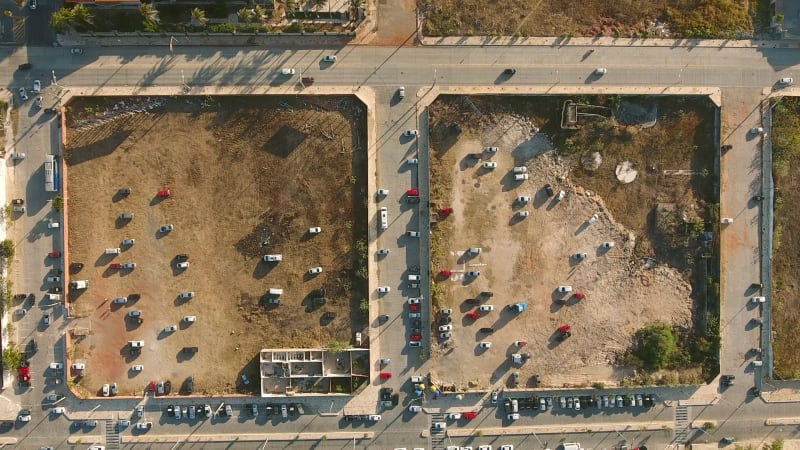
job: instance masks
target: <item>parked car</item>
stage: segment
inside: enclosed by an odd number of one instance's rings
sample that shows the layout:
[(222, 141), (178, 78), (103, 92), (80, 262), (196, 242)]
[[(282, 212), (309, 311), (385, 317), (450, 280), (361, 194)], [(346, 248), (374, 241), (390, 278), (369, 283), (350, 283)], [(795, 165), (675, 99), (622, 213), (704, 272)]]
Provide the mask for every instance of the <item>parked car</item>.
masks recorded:
[(186, 323), (192, 323), (196, 322), (197, 318), (196, 316), (192, 315), (186, 315), (188, 316), (184, 316), (182, 320)]
[(407, 130), (404, 134), (404, 136), (408, 137), (417, 136), (418, 134), (418, 130), (414, 129), (412, 130)]
[(165, 327), (163, 331), (166, 333), (170, 333), (175, 332), (178, 328), (178, 326), (173, 324), (174, 325), (172, 325)]
[(473, 277), (473, 278), (477, 277), (481, 275), (481, 272), (479, 271), (467, 271), (465, 275), (469, 277)]
[(492, 305), (488, 305), (481, 305), (478, 309), (482, 312), (489, 312), (494, 310), (494, 306)]
[(172, 193), (170, 189), (164, 189), (166, 190), (162, 190), (158, 191), (157, 196), (161, 198), (170, 198), (172, 195)]
[(135, 427), (138, 430), (149, 430), (152, 426), (152, 422), (140, 422), (136, 424)]
[(41, 92), (41, 81), (39, 80), (34, 80), (33, 83), (32, 91), (35, 93), (37, 93)]
[(315, 275), (321, 273), (322, 273), (323, 270), (322, 267), (317, 266), (319, 267), (315, 267), (308, 270), (308, 274), (311, 275)]
[(480, 348), (484, 348), (485, 349), (491, 348), (492, 344), (492, 343), (487, 341), (483, 341), (478, 344)]
[(170, 224), (159, 227), (159, 232), (162, 233), (166, 233), (171, 231), (174, 229), (174, 225)]
[(297, 71), (293, 68), (282, 68), (279, 72), (283, 75), (294, 75), (296, 72)]
[(179, 298), (182, 299), (191, 299), (195, 298), (195, 293), (194, 291), (190, 291), (188, 292), (183, 292), (179, 294)]
[(74, 47), (70, 49), (70, 53), (73, 55), (79, 55), (83, 54), (83, 49), (78, 47)]
[(439, 331), (442, 332), (451, 331), (453, 328), (454, 327), (450, 324), (447, 325), (439, 326)]
[(420, 232), (416, 231), (407, 231), (406, 234), (407, 236), (414, 237), (419, 237), (421, 236)]
[(552, 184), (547, 183), (544, 187), (545, 192), (548, 197), (553, 197), (554, 195), (554, 191), (551, 185)]
[(136, 263), (134, 262), (130, 262), (128, 263), (124, 263), (123, 265), (123, 269), (129, 269), (131, 270), (136, 268)]
[(594, 69), (594, 73), (598, 75), (605, 75), (607, 72), (607, 68), (601, 67)]
[(323, 59), (324, 62), (334, 62), (337, 60), (337, 56), (335, 55), (326, 55)]
[(121, 246), (133, 246), (135, 243), (135, 239), (131, 238), (129, 239), (124, 239), (121, 244), (123, 245)]
[(28, 96), (26, 91), (24, 87), (20, 87), (18, 92), (19, 92), (20, 99), (24, 102), (28, 100), (29, 97)]
[(388, 286), (381, 286), (377, 288), (377, 292), (380, 293), (386, 293), (390, 292), (390, 287)]
[(115, 298), (113, 301), (114, 304), (125, 304), (128, 302), (128, 298), (126, 297), (117, 297), (119, 298)]
[(187, 261), (182, 262), (176, 263), (175, 267), (178, 269), (188, 269), (190, 265), (191, 264)]
[(497, 162), (493, 162), (489, 161), (491, 162), (484, 162), (483, 164), (483, 168), (486, 169), (493, 169), (497, 168)]
[(109, 396), (110, 392), (110, 385), (108, 384), (103, 384), (102, 389), (102, 396), (106, 397)]
[(516, 69), (512, 68), (505, 68), (503, 72), (504, 75), (512, 76), (513, 75), (516, 73)]
[(388, 249), (379, 249), (377, 252), (377, 254), (382, 256), (384, 255), (388, 255), (390, 252), (390, 250)]

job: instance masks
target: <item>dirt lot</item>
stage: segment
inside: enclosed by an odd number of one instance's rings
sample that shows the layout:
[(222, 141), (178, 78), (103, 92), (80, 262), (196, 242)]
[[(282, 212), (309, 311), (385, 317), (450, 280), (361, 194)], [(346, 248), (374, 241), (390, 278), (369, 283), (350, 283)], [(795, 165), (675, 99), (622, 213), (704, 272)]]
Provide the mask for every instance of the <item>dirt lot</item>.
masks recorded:
[[(87, 372), (78, 385), (92, 395), (105, 383), (117, 381), (121, 394), (139, 392), (151, 380), (172, 379), (174, 392), (187, 375), (194, 375), (198, 393), (234, 392), (240, 372), (256, 380), (258, 351), (263, 348), (327, 346), (333, 340), (348, 342), (364, 321), (357, 304), (366, 296), (366, 284), (355, 277), (353, 248), (366, 230), (364, 207), (366, 159), (357, 142), (365, 142), (364, 108), (351, 98), (335, 97), (311, 99), (254, 97), (240, 98), (180, 100), (150, 99), (150, 106), (163, 101), (147, 113), (142, 99), (85, 99), (71, 104), (68, 153), (69, 261), (86, 263), (71, 279), (89, 279), (89, 290), (69, 292), (78, 326), (92, 331), (70, 349), (70, 358), (87, 360)], [(279, 307), (268, 306), (265, 294), (270, 287), (284, 289)], [(130, 357), (127, 341), (144, 340), (145, 346), (140, 356)], [(114, 111), (140, 111), (93, 123), (86, 120)], [(315, 306), (310, 302), (319, 288), (326, 288), (327, 304)], [(190, 267), (184, 271), (175, 268), (177, 254), (189, 254)], [(129, 311), (140, 310), (145, 321), (139, 326), (125, 317)], [(283, 254), (283, 262), (268, 264), (260, 261), (263, 254)], [(110, 263), (136, 262), (135, 270), (111, 270)], [(184, 301), (177, 296), (182, 291), (196, 291), (195, 299)], [(199, 346), (199, 352), (192, 356), (181, 353), (185, 346)], [(120, 255), (104, 255), (104, 248), (122, 247)], [(318, 265), (324, 269), (318, 276), (307, 275), (307, 270)], [(172, 198), (158, 198), (158, 190), (172, 189)], [(173, 223), (174, 231), (161, 234), (158, 227)], [(129, 296), (128, 304), (115, 305), (113, 298)], [(197, 323), (184, 324), (183, 316), (197, 315)], [(142, 374), (129, 371), (133, 364), (145, 365)], [(121, 213), (134, 213), (133, 221), (119, 220)], [(118, 188), (132, 188), (129, 196), (118, 195)], [(309, 227), (322, 227), (319, 235), (309, 235)], [(125, 238), (135, 238), (134, 246), (120, 245)], [(165, 326), (179, 324), (176, 332), (164, 332)], [(247, 388), (257, 391), (258, 382)]]
[(754, 26), (748, 10), (748, 6), (764, 25), (768, 27), (769, 17), (765, 22), (762, 14), (769, 14), (768, 2), (723, 1), (669, 0), (658, 2), (647, 0), (622, 1), (618, 0), (502, 0), (490, 3), (474, 0), (418, 0), (418, 7), (425, 18), (423, 31), (429, 36), (569, 36), (653, 37), (663, 38), (676, 37), (732, 37), (743, 38), (752, 34)]
[(797, 306), (797, 298), (794, 288), (800, 281), (800, 274), (796, 267), (797, 256), (800, 251), (800, 242), (797, 238), (800, 219), (796, 205), (800, 204), (800, 180), (794, 174), (792, 169), (800, 166), (800, 152), (796, 143), (800, 126), (800, 99), (792, 97), (785, 97), (778, 100), (775, 109), (773, 133), (775, 191), (775, 215), (773, 271), (774, 280), (773, 299), (774, 359), (776, 376), (783, 379), (800, 379), (800, 354), (796, 351), (800, 344), (800, 334), (795, 332), (800, 325), (800, 310)]
[[(551, 114), (564, 99), (534, 98), (498, 101), (488, 97), (470, 97), (474, 109), (461, 98), (444, 97), (432, 105), (432, 143), (436, 156), (432, 162), (432, 198), (434, 208), (454, 207), (454, 214), (436, 224), (432, 240), (433, 269), (453, 271), (451, 278), (437, 277), (432, 291), (442, 293), (443, 307), (455, 308), (453, 338), (434, 347), (432, 355), (439, 365), (433, 376), (461, 386), (487, 387), (498, 382), (509, 384), (512, 372), (519, 370), (522, 384), (533, 385), (532, 376), (540, 373), (542, 384), (550, 386), (583, 386), (598, 382), (614, 385), (633, 372), (622, 364), (636, 330), (658, 320), (689, 330), (692, 326), (691, 267), (683, 257), (684, 248), (667, 248), (654, 232), (652, 215), (655, 205), (664, 202), (684, 214), (690, 202), (697, 202), (691, 176), (671, 177), (641, 171), (632, 183), (622, 185), (614, 176), (615, 165), (627, 159), (639, 168), (698, 169), (696, 136), (673, 126), (692, 114), (674, 120), (665, 115), (654, 127), (631, 132), (634, 136), (608, 138), (602, 145), (603, 164), (591, 173), (584, 169), (580, 159), (591, 148), (558, 157), (549, 136), (559, 132)], [(477, 305), (465, 301), (489, 290), (494, 296), (481, 302), (495, 307), (475, 320), (466, 317), (466, 313), (477, 311)], [(510, 363), (511, 353), (528, 352), (531, 359), (517, 370)], [(562, 343), (556, 337), (557, 327), (567, 324), (572, 327), (572, 336)], [(510, 169), (524, 165), (531, 179), (516, 182)], [(548, 183), (566, 195), (562, 201), (547, 196), (543, 187)], [(507, 310), (506, 305), (526, 301), (531, 309), (520, 314)], [(569, 285), (586, 299), (555, 291), (561, 285)], [(704, 121), (690, 120), (686, 127), (702, 135)], [(487, 146), (498, 146), (500, 151), (493, 156), (482, 150)], [(471, 247), (483, 248), (479, 256), (464, 253)], [(653, 150), (655, 139), (674, 139)], [(485, 161), (497, 161), (497, 169), (482, 168)], [(646, 257), (653, 257), (657, 263), (653, 268), (645, 267)], [(465, 277), (465, 271), (480, 271), (478, 278)], [(460, 124), (463, 132), (454, 135), (452, 122)], [(492, 342), (491, 349), (479, 349), (480, 341)], [(528, 343), (522, 349), (512, 346), (517, 339)], [(523, 205), (516, 198), (530, 195), (531, 201)], [(467, 372), (461, 370), (465, 363), (480, 370)], [(572, 257), (575, 253), (588, 254), (581, 262)], [(616, 245), (607, 251), (600, 246), (607, 241)], [(493, 334), (479, 332), (483, 326), (495, 329)], [(623, 151), (610, 141), (627, 142)], [(469, 159), (469, 154), (481, 154), (481, 160)], [(528, 218), (515, 216), (520, 211), (528, 211)], [(594, 213), (599, 216), (595, 223), (588, 222)], [(579, 140), (583, 130), (572, 133)]]

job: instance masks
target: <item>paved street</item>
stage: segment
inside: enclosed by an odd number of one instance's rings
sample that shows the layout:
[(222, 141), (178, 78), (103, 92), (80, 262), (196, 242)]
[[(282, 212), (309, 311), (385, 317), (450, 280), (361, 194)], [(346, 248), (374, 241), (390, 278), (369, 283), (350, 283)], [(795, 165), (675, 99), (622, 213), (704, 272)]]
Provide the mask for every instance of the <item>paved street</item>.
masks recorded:
[[(637, 47), (601, 47), (583, 61), (587, 46), (478, 47), (353, 47), (292, 50), (182, 47), (173, 55), (164, 47), (87, 48), (82, 56), (69, 55), (69, 48), (0, 48), (0, 71), (12, 93), (39, 77), (45, 85), (44, 107), (55, 105), (57, 96), (110, 94), (179, 95), (186, 84), (192, 94), (229, 94), (300, 93), (300, 86), (277, 75), (281, 67), (292, 67), (317, 81), (306, 93), (359, 92), (375, 101), (369, 105), (375, 120), (373, 185), (390, 191), (384, 198), (369, 194), (375, 213), (368, 218), (378, 237), (370, 248), (391, 250), (384, 258), (372, 253), (378, 281), (370, 294), (371, 305), (390, 318), (384, 325), (373, 319), (369, 335), (377, 337), (371, 360), (391, 358), (385, 370), (394, 376), (383, 382), (375, 375), (366, 400), (341, 398), (302, 399), (307, 414), (290, 420), (247, 417), (246, 404), (254, 400), (264, 409), (267, 399), (213, 399), (213, 407), (226, 400), (234, 405), (234, 418), (175, 422), (163, 413), (167, 404), (201, 404), (199, 399), (64, 400), (68, 419), (102, 419), (95, 430), (71, 431), (66, 416), (49, 416), (50, 407), (41, 407), (43, 395), (65, 386), (43, 385), (47, 364), (64, 359), (64, 316), (43, 300), (48, 269), (60, 262), (46, 259), (47, 253), (62, 246), (60, 233), (51, 234), (44, 223), (53, 216), (44, 188), (42, 164), (47, 153), (58, 154), (58, 124), (33, 106), (33, 97), (20, 108), (16, 148), (28, 154), (23, 162), (8, 161), (8, 198), (25, 197), (28, 210), (8, 230), (18, 247), (12, 274), (15, 292), (34, 292), (36, 306), (14, 326), (20, 343), (36, 335), (40, 350), (33, 358), (34, 389), (22, 393), (6, 389), (0, 407), (3, 418), (13, 419), (20, 407), (33, 406), (33, 421), (1, 436), (23, 439), (26, 449), (46, 445), (67, 446), (67, 436), (81, 436), (81, 443), (102, 442), (119, 418), (128, 418), (138, 403), (146, 404), (145, 420), (154, 422), (154, 429), (143, 435), (124, 430), (123, 437), (178, 436), (168, 444), (135, 443), (125, 448), (169, 448), (182, 439), (224, 434), (270, 433), (352, 433), (357, 440), (330, 438), (323, 441), (269, 442), (265, 448), (431, 448), (425, 435), (432, 413), (468, 408), (480, 411), (476, 421), (448, 425), (450, 429), (517, 430), (525, 435), (498, 437), (488, 432), (481, 438), (450, 437), (453, 445), (514, 444), (519, 448), (555, 448), (558, 442), (579, 441), (587, 448), (611, 448), (620, 444), (666, 446), (674, 440), (676, 428), (690, 436), (715, 442), (726, 435), (797, 438), (797, 426), (765, 425), (765, 419), (797, 416), (796, 403), (770, 403), (747, 394), (759, 372), (750, 365), (764, 336), (752, 320), (760, 317), (761, 307), (748, 302), (760, 277), (760, 205), (751, 199), (761, 192), (761, 139), (746, 132), (762, 123), (760, 105), (779, 77), (793, 76), (798, 52), (791, 48)], [(716, 385), (694, 388), (637, 390), (657, 394), (661, 402), (652, 409), (526, 412), (512, 427), (505, 423), (499, 409), (485, 405), (481, 395), (469, 394), (462, 400), (450, 397), (424, 403), (428, 413), (408, 413), (411, 396), (408, 376), (427, 373), (425, 361), (431, 341), (424, 332), (422, 348), (409, 348), (407, 299), (421, 293), (406, 286), (415, 265), (427, 281), (428, 209), (426, 106), (436, 92), (560, 93), (564, 92), (685, 93), (711, 92), (721, 87), (723, 103), (721, 141), (734, 147), (721, 157), (721, 216), (735, 218), (720, 235), (723, 259), (722, 372), (736, 375), (736, 385), (721, 392)], [(381, 413), (384, 418), (376, 424), (349, 423), (325, 413), (347, 412), (349, 408)], [(373, 396), (382, 385), (401, 393), (401, 405), (384, 411)], [(183, 443), (180, 448), (255, 448), (256, 437), (239, 443)], [(589, 81), (588, 75), (601, 64), (609, 73), (598, 81)], [(421, 203), (409, 203), (405, 193), (410, 188), (421, 189)], [(387, 207), (389, 228), (380, 231), (379, 207)], [(47, 328), (41, 325), (43, 311), (54, 311), (55, 322)], [(321, 56), (334, 53), (340, 58), (333, 66), (319, 64)], [(717, 422), (717, 428), (706, 433), (697, 429), (705, 421)], [(509, 81), (499, 75), (507, 66), (518, 69)], [(29, 73), (15, 70), (26, 61), (35, 65)], [(392, 290), (383, 296), (374, 291), (377, 286), (389, 286)], [(408, 129), (419, 129), (419, 137), (402, 137)], [(615, 431), (588, 431), (612, 423)], [(429, 315), (428, 295), (422, 305), (423, 318)], [(579, 395), (578, 391), (539, 393), (554, 395)], [(684, 401), (679, 413), (687, 416), (676, 419), (676, 401)], [(400, 101), (396, 88), (403, 85), (407, 96)], [(403, 235), (409, 230), (422, 232), (420, 238)], [(406, 162), (419, 155), (419, 166)], [(51, 85), (53, 72), (60, 86)], [(657, 430), (641, 431), (655, 423)]]

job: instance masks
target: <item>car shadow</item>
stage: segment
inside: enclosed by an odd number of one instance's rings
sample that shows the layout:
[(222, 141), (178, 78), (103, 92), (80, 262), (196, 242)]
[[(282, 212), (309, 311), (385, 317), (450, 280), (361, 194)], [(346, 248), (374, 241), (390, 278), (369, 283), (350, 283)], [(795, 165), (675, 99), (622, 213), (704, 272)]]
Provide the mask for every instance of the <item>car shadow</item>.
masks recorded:
[(509, 226), (513, 226), (518, 224), (526, 220), (527, 218), (528, 217), (519, 215), (519, 211), (510, 217), (508, 223)]
[(574, 235), (576, 235), (576, 236), (580, 234), (588, 228), (590, 224), (589, 223), (588, 221), (585, 221), (575, 230)]
[(143, 321), (142, 319), (137, 319), (130, 317), (126, 315), (125, 318), (125, 323), (126, 331), (131, 332), (129, 331), (133, 331), (137, 329), (142, 325)]

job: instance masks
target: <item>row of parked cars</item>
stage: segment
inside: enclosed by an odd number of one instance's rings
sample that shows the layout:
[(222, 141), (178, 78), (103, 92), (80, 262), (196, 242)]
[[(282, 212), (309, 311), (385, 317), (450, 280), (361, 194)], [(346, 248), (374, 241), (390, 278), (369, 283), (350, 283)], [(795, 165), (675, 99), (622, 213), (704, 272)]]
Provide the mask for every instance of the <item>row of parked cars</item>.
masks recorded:
[(535, 396), (527, 398), (508, 398), (504, 400), (504, 407), (507, 413), (511, 414), (521, 409), (537, 409), (542, 412), (557, 406), (561, 409), (580, 411), (587, 408), (606, 409), (629, 407), (645, 407), (649, 408), (654, 406), (657, 398), (655, 394), (613, 394), (609, 395), (573, 396)]

